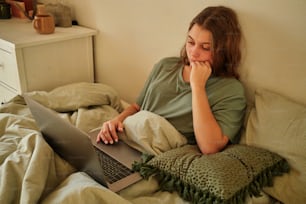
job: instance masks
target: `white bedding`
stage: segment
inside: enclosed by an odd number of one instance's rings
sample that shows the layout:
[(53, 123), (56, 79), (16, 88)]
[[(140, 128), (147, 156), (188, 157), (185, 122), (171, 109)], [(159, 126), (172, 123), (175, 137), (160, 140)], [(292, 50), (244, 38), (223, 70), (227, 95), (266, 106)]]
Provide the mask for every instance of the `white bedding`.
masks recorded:
[[(32, 116), (22, 97), (20, 96), (14, 98), (11, 102), (0, 107), (0, 177), (0, 203), (92, 203), (182, 203), (186, 203), (174, 193), (159, 192), (156, 181), (152, 180), (143, 180), (124, 190), (118, 194), (114, 193), (100, 185), (86, 174), (82, 172), (78, 172), (65, 161), (56, 154), (45, 141), (40, 133)], [(63, 113), (59, 113), (61, 117), (69, 121), (77, 127), (87, 132), (101, 126), (102, 122), (115, 116), (121, 109), (121, 103), (117, 95), (113, 92), (111, 88), (101, 84), (88, 84), (82, 83), (62, 87), (51, 92), (34, 92), (30, 93), (31, 97), (45, 105), (59, 111), (64, 111)]]
[[(31, 114), (22, 97), (18, 96), (8, 103), (0, 106), (0, 203), (88, 203), (92, 204), (96, 203), (123, 204), (127, 203), (140, 204), (171, 204), (175, 203), (179, 204), (188, 203), (180, 198), (176, 193), (158, 191), (158, 183), (153, 179), (143, 180), (123, 190), (117, 194), (110, 191), (96, 182), (85, 173), (77, 171), (54, 152), (42, 137)], [(30, 92), (31, 97), (43, 104), (56, 110), (61, 111), (60, 116), (86, 132), (100, 127), (102, 122), (111, 118), (118, 114), (122, 109), (120, 98), (111, 88), (102, 84), (93, 84), (81, 83), (61, 87), (50, 92)], [(177, 147), (186, 143), (185, 139), (171, 127), (161, 128), (168, 123), (147, 112), (142, 112), (125, 121), (128, 137), (131, 141), (130, 144), (149, 153), (158, 154), (171, 148)], [(258, 203), (267, 203), (267, 197), (261, 197)], [(149, 129), (142, 129), (145, 125)]]

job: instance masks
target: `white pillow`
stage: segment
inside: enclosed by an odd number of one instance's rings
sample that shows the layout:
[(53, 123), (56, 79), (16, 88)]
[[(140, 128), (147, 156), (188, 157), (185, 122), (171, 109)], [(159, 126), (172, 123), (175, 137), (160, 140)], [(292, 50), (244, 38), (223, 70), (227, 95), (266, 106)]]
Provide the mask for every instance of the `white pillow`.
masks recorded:
[(278, 94), (270, 92), (266, 90), (257, 90), (255, 94), (255, 107), (251, 108), (250, 114), (247, 122), (246, 131), (244, 137), (246, 144), (264, 148), (276, 153), (285, 158), (289, 163), (291, 170), (288, 174), (275, 178), (273, 187), (264, 188), (264, 191), (268, 194), (284, 203), (305, 203), (306, 199), (306, 108), (305, 104), (300, 104)]

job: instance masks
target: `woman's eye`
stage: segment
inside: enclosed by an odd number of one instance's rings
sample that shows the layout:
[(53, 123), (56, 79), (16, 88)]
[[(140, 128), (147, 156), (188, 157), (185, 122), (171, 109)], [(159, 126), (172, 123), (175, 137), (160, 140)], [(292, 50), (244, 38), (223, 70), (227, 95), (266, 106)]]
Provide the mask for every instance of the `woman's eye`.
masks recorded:
[(212, 50), (209, 48), (211, 47), (206, 46), (203, 46), (203, 50), (208, 51)]
[(187, 44), (192, 45), (196, 44), (192, 41), (187, 41)]

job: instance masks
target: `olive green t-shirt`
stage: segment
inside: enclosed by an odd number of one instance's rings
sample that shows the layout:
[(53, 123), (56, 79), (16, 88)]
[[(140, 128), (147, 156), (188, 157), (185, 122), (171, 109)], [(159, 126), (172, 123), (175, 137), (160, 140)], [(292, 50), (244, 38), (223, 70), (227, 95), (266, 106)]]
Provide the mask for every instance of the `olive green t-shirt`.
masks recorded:
[[(155, 65), (142, 90), (136, 102), (141, 108), (141, 110), (146, 110), (152, 112), (161, 116), (168, 120), (178, 131), (187, 137), (189, 143), (194, 143), (195, 141), (193, 126), (192, 109), (192, 94), (190, 84), (184, 81), (182, 75), (183, 69), (183, 65), (177, 57), (163, 59), (156, 64)], [(209, 102), (212, 111), (218, 123), (222, 130), (224, 135), (227, 135), (232, 143), (236, 143), (239, 138), (237, 138), (238, 133), (242, 125), (245, 112), (246, 103), (243, 86), (239, 81), (233, 78), (224, 78), (211, 76), (208, 80), (205, 87)]]

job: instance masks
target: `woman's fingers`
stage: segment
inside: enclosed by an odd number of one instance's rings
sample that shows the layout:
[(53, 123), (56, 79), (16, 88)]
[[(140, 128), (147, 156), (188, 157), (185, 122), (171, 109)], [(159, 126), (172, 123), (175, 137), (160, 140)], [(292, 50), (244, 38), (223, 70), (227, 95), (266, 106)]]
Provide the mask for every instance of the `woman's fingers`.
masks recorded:
[(117, 134), (115, 125), (112, 122), (108, 121), (103, 124), (101, 129), (98, 135), (97, 136), (96, 142), (102, 142), (106, 144), (113, 144), (114, 142), (118, 142), (118, 138), (119, 139)]
[(118, 137), (115, 125), (114, 125), (110, 123), (106, 124), (108, 125), (108, 129), (109, 131), (107, 133), (107, 138), (109, 143), (112, 144), (115, 142), (113, 141), (118, 142)]
[(192, 62), (191, 65), (192, 68), (191, 73), (190, 80), (191, 84), (196, 85), (202, 87), (206, 84), (206, 82), (210, 76), (212, 71), (209, 62), (205, 61), (206, 62), (200, 62), (196, 61), (198, 62)]

